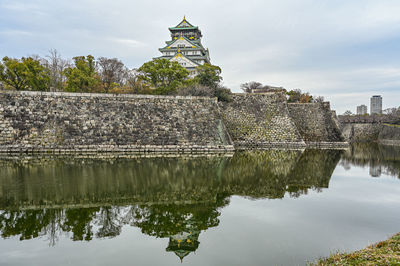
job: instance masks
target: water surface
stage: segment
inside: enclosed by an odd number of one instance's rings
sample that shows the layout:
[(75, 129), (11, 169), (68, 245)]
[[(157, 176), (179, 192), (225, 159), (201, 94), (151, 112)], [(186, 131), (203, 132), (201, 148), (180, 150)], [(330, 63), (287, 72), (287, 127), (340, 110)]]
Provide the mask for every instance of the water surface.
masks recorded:
[(245, 265), (303, 265), (336, 251), (352, 251), (388, 237), (400, 231), (400, 149), (375, 145), (356, 145), (347, 151), (323, 150), (288, 151), (281, 150), (241, 152), (216, 156), (187, 156), (118, 158), (58, 157), (24, 157), (2, 156), (0, 163), (0, 265), (181, 265)]

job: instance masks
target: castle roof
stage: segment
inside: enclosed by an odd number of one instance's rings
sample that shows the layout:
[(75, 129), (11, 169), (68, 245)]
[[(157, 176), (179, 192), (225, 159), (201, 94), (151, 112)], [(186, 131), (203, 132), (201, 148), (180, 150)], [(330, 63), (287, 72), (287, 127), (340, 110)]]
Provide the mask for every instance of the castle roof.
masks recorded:
[(204, 48), (199, 41), (195, 41), (191, 40), (185, 36), (181, 34), (179, 38), (173, 40), (168, 43), (167, 44), (165, 47), (158, 49), (161, 50), (168, 49), (172, 49), (171, 45), (172, 46), (175, 42), (181, 41), (179, 40), (184, 40), (190, 43), (193, 46), (190, 48), (199, 48), (204, 49)]
[(192, 65), (193, 63), (193, 67), (196, 67), (200, 65), (200, 64), (194, 61), (190, 58), (186, 56), (181, 53), (180, 49), (179, 48), (177, 54), (173, 55), (175, 56), (172, 56), (171, 60), (176, 61), (180, 62), (179, 61), (179, 59), (182, 59), (186, 61), (187, 59)]
[(171, 27), (168, 29), (172, 31), (179, 30), (195, 30), (199, 28), (196, 26), (194, 26), (186, 20), (186, 19), (185, 15), (183, 19), (177, 26), (173, 27)]

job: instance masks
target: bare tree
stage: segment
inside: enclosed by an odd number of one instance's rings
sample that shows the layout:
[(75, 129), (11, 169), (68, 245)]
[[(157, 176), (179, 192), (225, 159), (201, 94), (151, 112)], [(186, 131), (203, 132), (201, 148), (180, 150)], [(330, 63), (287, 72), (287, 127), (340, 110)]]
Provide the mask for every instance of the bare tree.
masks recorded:
[(321, 103), (324, 102), (324, 97), (322, 96), (314, 96), (313, 99), (313, 101), (317, 103)]
[(395, 115), (397, 112), (398, 111), (397, 108), (388, 108), (384, 110), (383, 109), (383, 114), (390, 115)]
[(342, 114), (346, 116), (353, 115), (353, 113), (349, 110), (346, 111)]
[(263, 87), (262, 86), (262, 84), (258, 82), (252, 81), (250, 82), (248, 82), (240, 85), (240, 87), (244, 92), (248, 93), (252, 93), (253, 90), (259, 88)]
[(130, 69), (132, 70), (127, 70), (126, 75), (124, 82), (124, 84), (128, 89), (129, 92), (135, 94), (139, 94), (144, 92), (144, 91), (147, 87), (140, 78), (141, 74), (137, 69)]
[(125, 67), (123, 63), (116, 58), (111, 58), (111, 59), (103, 57), (99, 57), (98, 60), (99, 72), (100, 76), (105, 88), (105, 89), (107, 93), (111, 88), (113, 83), (117, 84), (122, 85), (127, 78), (128, 72), (127, 68)]
[(185, 86), (181, 88), (179, 88), (177, 94), (183, 96), (201, 96), (214, 97), (214, 88), (213, 88), (209, 86), (205, 86), (198, 84), (192, 84), (194, 85)]
[(53, 91), (62, 91), (63, 89), (64, 83), (66, 82), (66, 78), (64, 74), (64, 71), (66, 68), (71, 66), (71, 64), (68, 60), (61, 58), (61, 56), (56, 49), (51, 49), (48, 54), (44, 60), (44, 65), (49, 69), (50, 79), (50, 90)]

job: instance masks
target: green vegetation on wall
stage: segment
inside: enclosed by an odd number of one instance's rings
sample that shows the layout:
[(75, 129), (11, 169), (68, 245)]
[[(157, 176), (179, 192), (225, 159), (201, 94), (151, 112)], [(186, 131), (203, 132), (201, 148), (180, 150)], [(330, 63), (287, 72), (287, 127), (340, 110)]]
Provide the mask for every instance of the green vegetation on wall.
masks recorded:
[(37, 56), (18, 59), (4, 57), (0, 65), (0, 86), (8, 90), (56, 91), (75, 92), (129, 94), (177, 95), (217, 97), (220, 101), (230, 101), (231, 91), (220, 84), (222, 80), (220, 67), (208, 64), (198, 66), (196, 70), (198, 74), (193, 77), (189, 76), (189, 71), (177, 63), (166, 59), (155, 59), (145, 63), (137, 69), (128, 69), (118, 58), (110, 58), (100, 57), (96, 60), (92, 55), (74, 57), (72, 61), (63, 59), (56, 50), (51, 50), (49, 55), (43, 58)]

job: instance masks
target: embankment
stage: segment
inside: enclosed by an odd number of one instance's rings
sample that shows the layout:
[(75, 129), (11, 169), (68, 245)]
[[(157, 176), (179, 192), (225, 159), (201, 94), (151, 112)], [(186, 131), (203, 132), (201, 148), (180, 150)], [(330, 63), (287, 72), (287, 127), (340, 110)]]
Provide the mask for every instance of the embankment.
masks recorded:
[(309, 147), (344, 147), (348, 145), (345, 142), (338, 124), (335, 113), (330, 108), (329, 102), (325, 102), (321, 103), (289, 103), (288, 106), (289, 113), (295, 124), (301, 136)]
[(281, 93), (267, 93), (263, 94), (234, 94), (230, 103), (220, 103), (223, 120), (230, 135), (234, 143), (236, 148), (263, 147), (283, 147), (287, 146), (294, 147), (305, 147), (305, 144), (298, 131), (295, 124), (289, 114), (285, 96)]
[(341, 117), (340, 120), (341, 129), (344, 137), (346, 141), (355, 143), (372, 142), (377, 142), (385, 145), (389, 145), (400, 146), (400, 125), (391, 124), (383, 122), (385, 118), (381, 118), (382, 121), (372, 120), (372, 118), (368, 119), (363, 117), (359, 118), (357, 117), (350, 119), (346, 117)]
[(103, 94), (0, 91), (0, 152), (26, 152), (77, 153), (100, 152), (223, 152), (238, 149), (297, 148), (313, 147), (324, 148), (346, 147), (348, 143), (344, 142), (328, 103), (302, 104), (287, 104), (284, 93), (246, 94), (233, 94), (231, 103), (218, 103), (216, 98), (179, 96), (123, 95)]
[(216, 99), (201, 97), (185, 97), (134, 95), (124, 95), (72, 93), (26, 92), (0, 92), (0, 150), (10, 152), (78, 152), (96, 151), (119, 152), (170, 151), (220, 151), (233, 150), (233, 146), (221, 119)]

